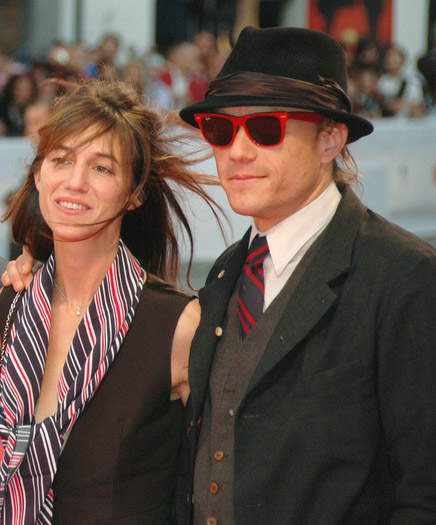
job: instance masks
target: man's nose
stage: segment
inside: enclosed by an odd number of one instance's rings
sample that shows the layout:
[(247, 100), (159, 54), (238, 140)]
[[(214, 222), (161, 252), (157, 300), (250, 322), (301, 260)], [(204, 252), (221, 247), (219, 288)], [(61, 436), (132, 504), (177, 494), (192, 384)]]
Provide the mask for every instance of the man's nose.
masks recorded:
[(257, 155), (257, 150), (258, 146), (252, 141), (247, 132), (243, 126), (238, 126), (234, 140), (230, 147), (230, 157), (235, 160), (239, 160), (244, 159), (250, 160)]

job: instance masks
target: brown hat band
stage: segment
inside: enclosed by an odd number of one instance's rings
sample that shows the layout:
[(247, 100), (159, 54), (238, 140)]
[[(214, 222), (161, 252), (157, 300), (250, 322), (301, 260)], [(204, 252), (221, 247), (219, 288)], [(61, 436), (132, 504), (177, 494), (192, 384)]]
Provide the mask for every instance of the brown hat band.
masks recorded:
[(313, 105), (322, 106), (326, 109), (351, 111), (351, 103), (345, 92), (335, 81), (326, 79), (319, 76), (320, 85), (313, 84), (308, 82), (284, 77), (244, 71), (231, 74), (217, 78), (211, 82), (205, 98), (217, 96), (231, 96), (246, 95), (256, 97), (275, 98), (279, 97), (290, 98), (297, 105)]

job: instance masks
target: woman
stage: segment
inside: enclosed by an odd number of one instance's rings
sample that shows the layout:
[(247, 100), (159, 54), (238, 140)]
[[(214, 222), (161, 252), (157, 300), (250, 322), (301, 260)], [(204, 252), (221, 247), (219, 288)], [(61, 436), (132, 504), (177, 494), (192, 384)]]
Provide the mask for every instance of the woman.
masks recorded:
[[(71, 89), (57, 101), (49, 122), (40, 131), (39, 145), (23, 186), (15, 196), (7, 212), (15, 241), (28, 247), (33, 258), (46, 261), (22, 297), (8, 337), (0, 379), (0, 429), (5, 455), (0, 469), (1, 487), (2, 523), (127, 523), (168, 523), (182, 428), (183, 406), (189, 391), (187, 372), (189, 346), (199, 320), (199, 302), (161, 280), (175, 278), (178, 270), (178, 248), (171, 217), (177, 217), (192, 238), (187, 220), (166, 180), (171, 180), (210, 201), (199, 184), (212, 180), (190, 173), (188, 160), (169, 154), (169, 143), (176, 137), (163, 133), (165, 124), (142, 104), (134, 89), (118, 83), (95, 81)], [(0, 306), (4, 318), (14, 296), (10, 287), (0, 295)]]

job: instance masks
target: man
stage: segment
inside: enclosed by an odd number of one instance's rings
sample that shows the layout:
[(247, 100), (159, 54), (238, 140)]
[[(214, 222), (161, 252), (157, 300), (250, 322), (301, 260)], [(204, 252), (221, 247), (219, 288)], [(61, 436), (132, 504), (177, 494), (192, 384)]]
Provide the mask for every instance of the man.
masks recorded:
[[(241, 241), (224, 252), (214, 265), (199, 295), (203, 316), (192, 345), (190, 362), (191, 422), (185, 439), (178, 501), (178, 523), (258, 525), (436, 523), (436, 253), (429, 245), (381, 218), (360, 203), (350, 187), (350, 172), (341, 160), (348, 160), (346, 145), (372, 132), (372, 124), (352, 113), (346, 91), (346, 70), (343, 49), (328, 35), (311, 30), (291, 28), (258, 29), (246, 27), (203, 101), (184, 108), (179, 115), (189, 124), (200, 127), (205, 139), (213, 146), (219, 177), (233, 210), (253, 217), (252, 226)], [(262, 311), (256, 313), (256, 295), (264, 290)], [(258, 261), (254, 267), (244, 266), (245, 258)], [(255, 254), (248, 248), (256, 242)]]

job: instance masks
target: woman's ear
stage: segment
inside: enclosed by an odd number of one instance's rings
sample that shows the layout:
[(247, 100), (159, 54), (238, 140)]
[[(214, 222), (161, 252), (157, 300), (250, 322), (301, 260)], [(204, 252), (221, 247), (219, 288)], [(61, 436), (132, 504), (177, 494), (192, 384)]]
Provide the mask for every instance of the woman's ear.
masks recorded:
[(142, 202), (138, 199), (137, 199), (129, 205), (127, 209), (127, 211), (132, 211), (136, 209), (141, 206)]
[(38, 191), (39, 193), (40, 185), (40, 170), (38, 170), (34, 175), (34, 180), (36, 188)]
[(324, 130), (321, 142), (322, 151), (321, 154), (321, 163), (328, 163), (334, 160), (342, 151), (347, 143), (348, 133), (348, 129), (346, 125), (341, 123), (335, 123), (331, 128)]
[(128, 206), (127, 211), (132, 211), (140, 207), (145, 201), (145, 196), (144, 192), (141, 192), (139, 196)]

